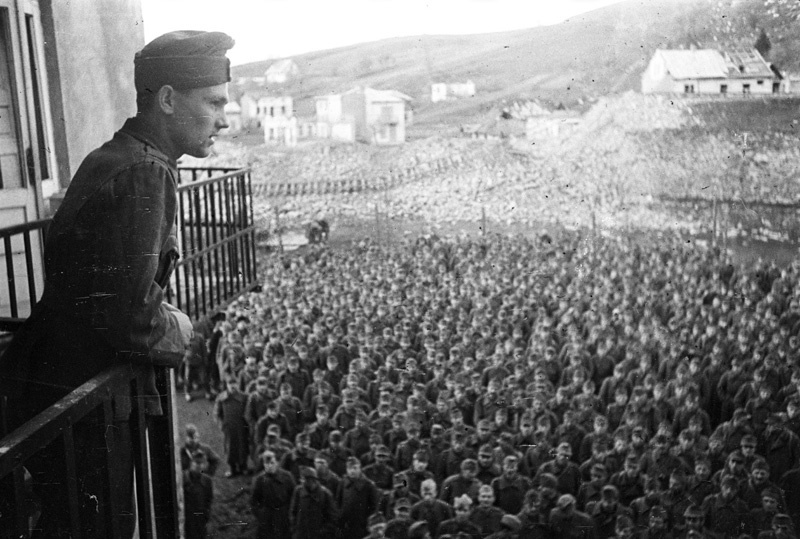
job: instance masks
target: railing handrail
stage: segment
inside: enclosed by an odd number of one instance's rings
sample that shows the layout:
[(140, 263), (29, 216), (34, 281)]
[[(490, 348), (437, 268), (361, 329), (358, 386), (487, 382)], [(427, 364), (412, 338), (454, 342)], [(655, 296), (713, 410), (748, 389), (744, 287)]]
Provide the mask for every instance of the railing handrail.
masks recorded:
[(8, 237), (29, 231), (40, 229), (46, 229), (53, 220), (49, 218), (41, 219), (1, 228), (0, 229), (0, 238)]
[(144, 366), (140, 365), (131, 368), (131, 364), (120, 364), (111, 367), (83, 384), (12, 432), (0, 439), (0, 479), (13, 472), (14, 468), (31, 457), (44, 446), (50, 443), (61, 434), (62, 430), (80, 420), (105, 400), (112, 398), (115, 389), (130, 382)]
[[(229, 171), (219, 176), (212, 176), (207, 178), (194, 180), (190, 183), (182, 183), (178, 185), (178, 192), (180, 192), (195, 189), (211, 183), (217, 183), (222, 180), (239, 176), (251, 173), (251, 168), (245, 167), (246, 168), (232, 169), (215, 169)], [(181, 170), (215, 170), (212, 169), (182, 168)]]

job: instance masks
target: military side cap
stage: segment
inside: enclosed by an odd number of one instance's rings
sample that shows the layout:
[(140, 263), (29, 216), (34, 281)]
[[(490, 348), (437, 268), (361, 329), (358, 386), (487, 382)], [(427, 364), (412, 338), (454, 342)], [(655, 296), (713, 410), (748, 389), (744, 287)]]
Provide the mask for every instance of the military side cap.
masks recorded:
[(408, 498), (402, 497), (404, 498), (399, 498), (395, 503), (394, 507), (396, 508), (394, 509), (405, 509), (407, 510), (411, 508), (411, 504)]
[(562, 494), (558, 499), (556, 504), (558, 508), (562, 510), (575, 505), (576, 501), (575, 497), (570, 494)]
[(501, 519), (501, 526), (505, 527), (512, 531), (519, 531), (522, 525), (520, 520), (515, 515), (509, 514), (504, 514)]
[(695, 504), (692, 504), (686, 508), (683, 515), (684, 517), (699, 518), (704, 517), (705, 515), (701, 507)]
[(230, 82), (230, 61), (225, 55), (227, 50), (233, 47), (235, 41), (223, 32), (187, 31), (170, 32), (153, 40), (134, 56), (134, 73), (136, 93), (147, 92), (156, 93), (163, 85), (170, 85), (179, 90), (208, 87)]
[(378, 525), (386, 523), (386, 519), (382, 514), (378, 513), (373, 513), (375, 514), (370, 515), (368, 519), (368, 528)]
[(457, 509), (461, 507), (469, 508), (472, 504), (472, 500), (467, 494), (463, 494), (453, 500), (453, 507)]
[(306, 478), (312, 478), (317, 479), (318, 475), (315, 469), (311, 467), (303, 467), (301, 470), (301, 477)]

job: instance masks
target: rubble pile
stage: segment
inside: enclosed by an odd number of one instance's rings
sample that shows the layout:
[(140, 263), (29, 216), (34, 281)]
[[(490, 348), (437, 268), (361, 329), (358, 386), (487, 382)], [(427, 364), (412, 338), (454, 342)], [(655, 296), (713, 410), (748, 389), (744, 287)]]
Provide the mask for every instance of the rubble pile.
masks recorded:
[(658, 202), (661, 198), (796, 203), (800, 192), (800, 143), (792, 133), (736, 133), (706, 129), (691, 110), (692, 102), (630, 93), (598, 101), (573, 131), (536, 147), (535, 152), (520, 150), (526, 143), (510, 144), (508, 140), (445, 139), (436, 137), (391, 148), (350, 145), (314, 144), (297, 149), (221, 148), (213, 166), (247, 162), (252, 168), (259, 224), (272, 230), (278, 219), (282, 227), (300, 226), (319, 217), (341, 222), (371, 220), (382, 214), (393, 220), (445, 223), (488, 221), (525, 224), (556, 223), (569, 227), (646, 228), (690, 228), (708, 224), (708, 216), (699, 212), (679, 212)]

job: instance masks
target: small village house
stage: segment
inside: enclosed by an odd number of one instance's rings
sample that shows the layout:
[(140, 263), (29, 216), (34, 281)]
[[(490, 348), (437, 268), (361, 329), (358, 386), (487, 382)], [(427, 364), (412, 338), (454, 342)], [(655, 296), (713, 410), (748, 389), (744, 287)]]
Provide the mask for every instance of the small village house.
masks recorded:
[(800, 94), (800, 73), (783, 73), (782, 88), (782, 93), (793, 94)]
[(431, 101), (434, 103), (448, 100), (472, 97), (476, 96), (476, 90), (475, 83), (469, 79), (464, 83), (435, 83), (431, 85)]
[(530, 141), (543, 142), (557, 140), (570, 134), (581, 124), (581, 116), (577, 111), (565, 110), (556, 110), (551, 112), (547, 112), (529, 117), (525, 120), (525, 129), (526, 139)]
[(315, 97), (316, 125), (316, 137), (352, 142), (357, 141), (379, 145), (401, 144), (405, 142), (406, 126), (410, 124), (412, 111), (407, 105), (412, 100), (409, 96), (393, 90), (378, 90), (366, 87), (357, 87), (342, 94), (332, 94)]
[(298, 66), (292, 59), (284, 59), (275, 62), (269, 66), (265, 73), (266, 84), (285, 84), (296, 78), (301, 74)]
[(342, 110), (344, 115), (349, 115), (354, 119), (355, 137), (358, 141), (379, 145), (387, 145), (400, 144), (405, 143), (407, 119), (407, 105), (412, 100), (409, 96), (393, 90), (378, 90), (367, 87), (357, 87), (342, 95)]
[(354, 119), (350, 116), (343, 115), (342, 102), (342, 94), (329, 94), (322, 96), (316, 96), (314, 99), (316, 123), (316, 136), (320, 138), (328, 138), (345, 142), (355, 142), (355, 134)]
[(262, 127), (266, 117), (287, 116), (292, 110), (292, 97), (281, 96), (265, 91), (258, 91), (256, 92), (246, 92), (240, 100), (241, 113), (243, 126), (249, 128), (255, 128)]
[(264, 130), (264, 140), (266, 144), (280, 144), (288, 146), (295, 146), (298, 138), (297, 123), (293, 108), (293, 100), (291, 96), (262, 96), (257, 105), (257, 112)]
[(751, 49), (720, 51), (709, 49), (685, 50), (673, 50), (657, 49), (642, 76), (642, 93), (741, 95), (756, 94), (760, 95), (777, 93), (781, 91), (780, 75), (774, 71), (757, 50)]

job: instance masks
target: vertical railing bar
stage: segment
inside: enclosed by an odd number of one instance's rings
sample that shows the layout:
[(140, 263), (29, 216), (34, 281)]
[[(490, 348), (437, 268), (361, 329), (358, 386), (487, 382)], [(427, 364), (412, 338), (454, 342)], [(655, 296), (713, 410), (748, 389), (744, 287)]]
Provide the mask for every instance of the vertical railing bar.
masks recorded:
[(175, 408), (172, 398), (173, 370), (161, 367), (156, 373), (156, 387), (161, 399), (162, 408), (166, 411), (165, 415), (153, 418), (153, 422), (149, 435), (149, 440), (152, 458), (155, 465), (153, 472), (153, 502), (155, 510), (156, 537), (179, 537), (179, 523), (178, 484), (176, 480), (177, 461), (172, 441), (175, 437), (173, 418)]
[[(225, 225), (224, 206), (225, 194), (224, 187), (224, 182), (217, 185), (218, 204), (218, 219), (217, 228), (219, 232), (219, 240), (221, 241), (226, 235)], [(227, 260), (225, 248), (224, 244), (218, 251), (221, 259), (221, 264), (222, 280), (221, 278), (222, 294), (224, 297), (228, 297), (227, 284), (226, 286), (228, 271)]]
[[(198, 248), (195, 235), (195, 221), (197, 217), (195, 213), (195, 199), (196, 191), (193, 187), (192, 189), (187, 190), (187, 205), (189, 209), (189, 220), (188, 227), (184, 227), (183, 231), (185, 235), (188, 230), (191, 246), (191, 255), (195, 254)], [(191, 306), (194, 305), (196, 313), (197, 301), (197, 276), (196, 263), (193, 259), (191, 262), (192, 282), (192, 286), (194, 293), (190, 298), (190, 290), (187, 288), (187, 302), (186, 306), (187, 314), (192, 318)]]
[[(244, 249), (245, 247), (243, 234), (236, 239), (237, 246), (237, 261), (238, 259), (237, 269), (239, 270), (236, 274), (238, 278), (236, 281), (240, 294), (244, 287), (245, 279), (244, 268), (243, 268), (245, 257)], [(236, 189), (236, 218), (237, 223), (236, 233), (245, 229), (242, 226), (244, 215), (242, 215), (242, 187), (242, 174), (237, 174), (233, 179), (233, 183)]]
[(32, 248), (30, 236), (30, 230), (23, 231), (23, 238), (25, 253), (26, 270), (27, 274), (29, 296), (31, 309), (36, 302), (36, 290), (33, 263)]
[[(215, 198), (217, 184), (209, 184), (210, 191), (209, 198), (211, 221), (212, 226), (211, 231), (212, 242), (216, 244), (218, 235), (217, 234), (218, 222), (216, 210), (216, 202)], [(214, 263), (213, 265), (215, 280), (211, 288), (216, 291), (216, 296), (218, 301), (222, 296), (220, 292), (219, 265), (219, 250), (215, 247), (213, 254)]]
[[(241, 223), (239, 190), (238, 187), (238, 176), (231, 178), (231, 186), (233, 193), (232, 204), (233, 204), (232, 208), (234, 212), (234, 218), (235, 228), (234, 233), (238, 233), (240, 230)], [(243, 275), (241, 269), (242, 256), (241, 251), (241, 237), (237, 237), (234, 241), (234, 247), (236, 254), (236, 286), (237, 292), (240, 292), (242, 288), (241, 283)]]
[[(242, 231), (246, 231), (248, 227), (248, 223), (249, 219), (247, 201), (247, 192), (244, 171), (238, 175), (239, 195), (239, 200), (241, 215), (241, 221)], [(242, 250), (242, 269), (243, 281), (245, 284), (250, 283), (251, 278), (250, 271), (250, 244), (248, 234), (243, 234), (241, 238)]]
[[(232, 255), (231, 260), (233, 265), (232, 270), (232, 282), (234, 294), (238, 294), (240, 290), (239, 275), (240, 277), (240, 265), (239, 238), (233, 238), (230, 245)], [(236, 181), (235, 177), (228, 180), (230, 191), (229, 205), (230, 203), (232, 234), (235, 235), (239, 230), (239, 220)]]
[[(113, 459), (113, 452), (107, 450), (105, 454), (103, 486), (103, 495), (111, 510), (107, 512), (104, 519), (105, 529), (112, 532), (110, 537), (120, 537), (120, 532), (118, 519), (114, 518), (114, 508), (110, 505), (113, 499), (112, 492), (112, 471), (117, 464)], [(113, 411), (111, 398), (107, 398), (103, 403), (102, 414), (106, 432), (110, 432), (114, 429), (113, 424)]]
[(257, 259), (256, 244), (255, 223), (253, 202), (252, 181), (252, 176), (250, 172), (246, 172), (246, 176), (248, 196), (249, 214), (249, 219), (248, 226), (251, 227), (250, 240), (251, 262), (251, 273), (250, 282), (257, 280)]
[[(233, 273), (234, 269), (232, 260), (231, 243), (227, 242), (223, 247), (227, 257), (227, 271), (228, 275), (226, 275), (225, 286), (226, 297), (232, 296), (233, 290), (233, 282), (234, 278)], [(224, 182), (225, 196), (223, 200), (225, 211), (225, 238), (230, 237), (231, 233), (231, 213), (230, 200), (231, 192), (227, 178)]]
[(80, 510), (79, 506), (80, 498), (78, 490), (75, 445), (73, 433), (73, 426), (69, 425), (62, 433), (62, 437), (65, 453), (65, 461), (67, 485), (67, 494), (70, 518), (73, 537), (79, 538), (83, 534), (81, 533)]
[[(195, 203), (196, 207), (195, 211), (197, 230), (197, 239), (199, 252), (203, 252), (207, 243), (207, 239), (203, 233), (204, 226), (201, 199), (201, 193), (205, 190), (201, 187), (195, 190)], [(200, 256), (197, 261), (201, 280), (201, 284), (199, 293), (200, 299), (199, 306), (196, 301), (196, 307), (195, 318), (200, 318), (206, 300), (206, 296), (204, 256)]]
[[(178, 191), (178, 202), (179, 206), (178, 213), (178, 222), (176, 223), (181, 252), (180, 253), (181, 257), (184, 257), (187, 252), (185, 242), (185, 238), (183, 233), (184, 227), (184, 199), (185, 191)], [(183, 304), (179, 279), (178, 277), (180, 266), (178, 266), (175, 271), (176, 277), (176, 284), (175, 288), (176, 300), (176, 307), (181, 310)]]
[[(191, 274), (193, 267), (193, 262), (187, 262), (184, 274), (184, 285), (185, 303), (184, 310), (191, 318), (191, 308), (192, 304), (191, 289), (192, 285), (191, 280)], [(190, 220), (188, 225), (185, 222), (181, 231), (185, 239), (187, 234), (186, 230), (188, 226), (189, 230), (189, 239), (188, 243), (192, 243), (192, 248), (186, 252), (191, 256), (194, 252), (194, 248), (192, 238), (191, 216), (192, 212), (191, 190), (187, 189), (185, 192), (186, 200), (186, 205), (189, 208)]]
[(153, 539), (154, 535), (152, 527), (153, 518), (152, 509), (151, 477), (148, 451), (145, 414), (145, 402), (136, 376), (132, 382), (134, 388), (133, 393), (137, 404), (135, 412), (135, 437), (133, 444), (137, 468), (136, 473), (136, 496), (138, 508), (139, 538)]
[(15, 282), (15, 275), (13, 261), (13, 253), (11, 245), (11, 238), (7, 234), (3, 239), (5, 254), (8, 283), (10, 309), (11, 311), (11, 317), (16, 318), (18, 317), (18, 312), (16, 291)]
[[(242, 231), (247, 230), (247, 191), (245, 190), (244, 175), (244, 171), (236, 177), (239, 188), (239, 211), (242, 213), (240, 219)], [(245, 288), (250, 282), (250, 272), (248, 268), (250, 264), (250, 247), (247, 241), (247, 235), (243, 234), (241, 242), (242, 246), (242, 288)]]
[[(209, 193), (210, 189), (213, 184), (207, 184), (204, 188), (203, 204), (206, 245), (211, 245), (211, 227), (209, 207)], [(206, 315), (210, 306), (215, 303), (214, 290), (212, 284), (213, 280), (212, 276), (213, 267), (211, 261), (211, 253), (209, 252), (206, 256), (208, 263), (209, 277), (207, 286), (203, 288), (208, 290), (208, 305), (204, 304), (203, 315)]]
[[(230, 242), (225, 242), (224, 249), (227, 259), (227, 274), (225, 283), (226, 287), (226, 297), (230, 297), (233, 292), (233, 284), (234, 277), (233, 273), (234, 269), (234, 263), (232, 259), (233, 254), (231, 250)], [(225, 211), (225, 237), (228, 238), (231, 234), (231, 211), (230, 202), (231, 192), (229, 184), (229, 180), (226, 179), (223, 184), (225, 191), (225, 195), (223, 200)]]
[(21, 466), (14, 469), (13, 474), (14, 501), (15, 509), (15, 526), (17, 529), (17, 536), (22, 537), (27, 537), (29, 533), (27, 515), (20, 509), (26, 506), (26, 501), (25, 477), (23, 467)]
[(181, 289), (182, 291), (181, 282), (181, 272), (185, 270), (185, 265), (179, 264), (175, 269), (174, 275), (175, 277), (175, 284), (177, 303), (177, 308), (181, 309), (182, 302)]
[[(192, 255), (196, 254), (202, 247), (199, 243), (199, 239), (196, 235), (196, 224), (198, 217), (196, 210), (197, 198), (197, 188), (191, 189), (191, 196), (189, 201), (192, 218), (189, 228), (192, 239), (193, 247)], [(200, 293), (198, 275), (198, 264), (196, 258), (191, 261), (192, 272), (193, 294), (191, 303), (194, 307), (194, 312), (187, 313), (191, 319), (195, 317), (198, 311), (199, 293)]]

